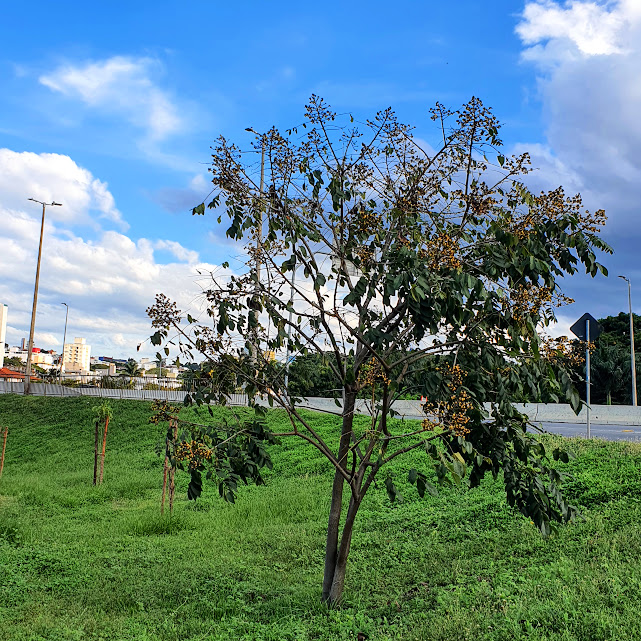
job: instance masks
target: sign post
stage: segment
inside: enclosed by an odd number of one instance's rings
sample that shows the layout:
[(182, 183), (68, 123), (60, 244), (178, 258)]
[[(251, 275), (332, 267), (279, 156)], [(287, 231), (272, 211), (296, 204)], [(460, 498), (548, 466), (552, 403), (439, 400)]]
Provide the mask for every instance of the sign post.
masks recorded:
[(585, 323), (586, 329), (586, 412), (587, 434), (587, 438), (590, 440), (591, 436), (590, 411), (591, 401), (590, 358), (589, 341), (590, 343), (590, 323), (587, 318)]
[(586, 341), (586, 367), (585, 371), (586, 387), (586, 411), (587, 439), (591, 438), (590, 408), (591, 402), (591, 386), (590, 363), (590, 353), (589, 344), (591, 340), (596, 340), (603, 330), (596, 320), (588, 313), (586, 313), (570, 327), (571, 331), (581, 340)]

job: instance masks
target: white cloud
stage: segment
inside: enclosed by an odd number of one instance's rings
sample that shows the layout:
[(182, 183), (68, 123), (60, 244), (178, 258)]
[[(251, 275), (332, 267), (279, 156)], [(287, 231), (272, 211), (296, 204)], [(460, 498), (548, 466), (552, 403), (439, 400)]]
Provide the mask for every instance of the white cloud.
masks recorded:
[(630, 19), (641, 16), (637, 2), (620, 2), (615, 9), (609, 10), (608, 6), (595, 2), (571, 1), (562, 6), (550, 0), (539, 2), (528, 2), (525, 7), (522, 21), (517, 27), (517, 33), (526, 45), (533, 45), (525, 54), (531, 59), (548, 60), (562, 53), (569, 57), (573, 51), (582, 56), (606, 55), (619, 54), (625, 52), (624, 34), (630, 23)]
[[(28, 336), (40, 226), (40, 209), (25, 200), (26, 186), (38, 190), (35, 195), (47, 200), (54, 198), (63, 202), (65, 207), (51, 207), (47, 212), (36, 324), (36, 340), (41, 347), (59, 348), (62, 341), (65, 311), (62, 302), (69, 304), (68, 338), (85, 337), (96, 355), (136, 356), (136, 346), (152, 333), (145, 309), (153, 303), (155, 294), (162, 291), (178, 302), (181, 309), (197, 315), (202, 299), (197, 272), (223, 271), (216, 266), (202, 262), (198, 254), (172, 240), (142, 238), (135, 241), (119, 231), (91, 227), (91, 238), (80, 233), (75, 224), (89, 221), (92, 207), (104, 213), (117, 212), (114, 201), (106, 186), (66, 156), (22, 154), (0, 149), (0, 191), (3, 195), (0, 211), (0, 241), (2, 249), (0, 253), (0, 301), (10, 306), (6, 340), (13, 345)], [(157, 251), (169, 252), (173, 260), (158, 262)], [(140, 355), (156, 353), (148, 341)]]
[(42, 75), (38, 80), (45, 86), (68, 97), (79, 99), (88, 106), (106, 113), (116, 114), (124, 117), (132, 124), (145, 130), (149, 141), (160, 141), (183, 130), (185, 123), (170, 95), (155, 84), (152, 78), (157, 62), (150, 58), (140, 58), (116, 56), (109, 59), (77, 65), (67, 64), (59, 67), (50, 73)]
[(197, 252), (187, 249), (178, 243), (178, 242), (166, 240), (155, 241), (154, 248), (158, 250), (167, 250), (176, 258), (181, 261), (187, 262), (192, 264), (197, 262), (199, 257)]
[(35, 228), (29, 226), (30, 217), (19, 212), (38, 212), (40, 206), (34, 203), (28, 203), (27, 198), (32, 197), (40, 201), (62, 203), (63, 207), (50, 207), (47, 211), (47, 220), (66, 224), (75, 223), (92, 224), (91, 212), (97, 212), (98, 217), (115, 223), (122, 229), (129, 228), (116, 206), (107, 184), (97, 179), (87, 170), (78, 166), (69, 156), (56, 154), (37, 154), (29, 152), (17, 152), (7, 149), (0, 149), (0, 193), (2, 193), (2, 205), (7, 210), (13, 210), (14, 215), (4, 224), (25, 226), (24, 234), (34, 234)]
[(552, 177), (561, 170), (561, 175), (555, 182), (567, 176), (581, 189), (590, 208), (604, 207), (610, 216), (608, 227), (615, 234), (626, 232), (641, 198), (641, 157), (637, 151), (641, 146), (641, 86), (638, 80), (638, 71), (641, 67), (641, 2), (637, 0), (621, 0), (605, 3), (577, 0), (563, 4), (546, 0), (541, 2), (527, 1), (517, 32), (525, 45), (524, 57), (537, 66), (546, 124), (547, 147), (538, 147), (539, 154), (534, 156), (534, 164), (543, 167)]
[(556, 313), (557, 321), (544, 328), (544, 332), (553, 338), (557, 338), (562, 336), (566, 336), (573, 339), (575, 337), (570, 328), (578, 319), (564, 314)]

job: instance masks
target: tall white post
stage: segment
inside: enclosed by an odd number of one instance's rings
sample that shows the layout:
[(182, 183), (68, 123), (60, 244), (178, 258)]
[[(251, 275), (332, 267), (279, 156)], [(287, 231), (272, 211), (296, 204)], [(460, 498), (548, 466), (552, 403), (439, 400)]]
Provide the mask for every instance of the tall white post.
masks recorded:
[(289, 397), (288, 387), (289, 381), (289, 374), (291, 351), (291, 327), (293, 315), (293, 310), (295, 286), (296, 263), (293, 270), (290, 292), (290, 302), (289, 319), (287, 343), (285, 374), (284, 382), (285, 392)]
[(637, 389), (636, 378), (635, 355), (634, 333), (632, 308), (631, 301), (631, 283), (628, 278), (629, 308), (630, 338), (631, 367), (632, 389), (632, 405), (636, 407), (637, 405)]

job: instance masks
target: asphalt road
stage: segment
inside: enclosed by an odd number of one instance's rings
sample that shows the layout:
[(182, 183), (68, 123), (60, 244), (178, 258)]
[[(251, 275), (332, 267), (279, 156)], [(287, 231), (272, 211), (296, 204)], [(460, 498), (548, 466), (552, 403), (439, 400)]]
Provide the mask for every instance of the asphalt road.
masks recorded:
[[(641, 441), (641, 426), (621, 425), (602, 425), (591, 423), (591, 437), (607, 440), (620, 440)], [(585, 423), (541, 423), (543, 429), (552, 433), (561, 435), (567, 437), (580, 437), (585, 438), (587, 435), (587, 427)]]
[[(597, 438), (605, 440), (618, 440), (641, 441), (641, 426), (629, 425), (607, 425), (591, 423), (591, 438)], [(587, 438), (587, 428), (585, 423), (576, 423), (536, 422), (537, 425), (541, 425), (545, 431), (561, 435), (567, 437), (576, 437)], [(422, 420), (422, 416), (408, 415), (404, 418), (412, 420)]]

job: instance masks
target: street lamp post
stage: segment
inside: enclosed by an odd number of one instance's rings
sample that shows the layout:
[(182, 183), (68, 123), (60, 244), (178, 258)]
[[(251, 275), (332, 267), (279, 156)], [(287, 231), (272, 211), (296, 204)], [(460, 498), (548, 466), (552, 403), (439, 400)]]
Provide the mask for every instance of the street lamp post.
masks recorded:
[(631, 281), (626, 277), (622, 275), (618, 277), (624, 280), (628, 283), (629, 313), (630, 335), (631, 372), (632, 380), (632, 405), (637, 407), (637, 395), (636, 378), (635, 355), (634, 336), (633, 317), (631, 301)]
[(62, 384), (62, 377), (64, 362), (64, 350), (66, 342), (67, 323), (68, 319), (68, 312), (69, 308), (67, 303), (60, 303), (66, 307), (66, 312), (64, 329), (62, 350), (60, 364), (60, 370), (59, 379)]
[(292, 276), (290, 292), (290, 301), (289, 318), (287, 342), (286, 359), (284, 383), (285, 393), (289, 395), (288, 387), (289, 381), (289, 374), (291, 354), (291, 339), (292, 323), (294, 299), (296, 270), (296, 265), (294, 262), (294, 267), (292, 272)]
[(30, 392), (31, 367), (33, 344), (37, 303), (37, 298), (39, 282), (41, 259), (44, 227), (46, 206), (62, 206), (54, 201), (47, 203), (31, 198), (27, 199), (42, 205), (42, 215), (37, 266), (34, 289), (34, 293), (29, 338), (24, 383), (24, 394), (28, 395)]
[[(260, 177), (259, 197), (260, 201), (259, 205), (260, 217), (257, 227), (256, 234), (256, 277), (255, 296), (258, 297), (260, 289), (261, 262), (260, 255), (262, 244), (263, 210), (264, 173), (265, 155), (265, 136), (258, 134), (253, 128), (249, 127), (245, 130), (261, 136), (261, 154)], [(255, 366), (258, 359), (258, 336), (257, 334), (252, 350), (252, 361)]]

